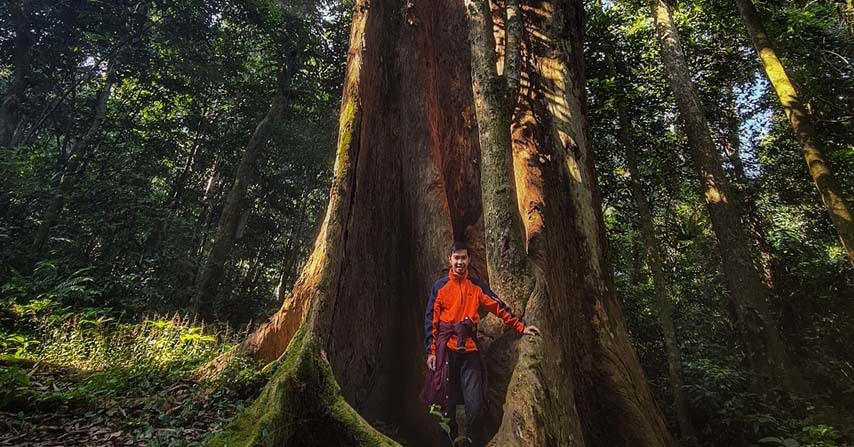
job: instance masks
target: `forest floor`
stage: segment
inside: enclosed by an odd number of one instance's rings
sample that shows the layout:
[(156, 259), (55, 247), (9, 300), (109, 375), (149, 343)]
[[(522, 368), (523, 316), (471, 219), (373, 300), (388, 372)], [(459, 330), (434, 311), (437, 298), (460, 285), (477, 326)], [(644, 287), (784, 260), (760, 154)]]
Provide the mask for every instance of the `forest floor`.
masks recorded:
[(220, 429), (233, 416), (250, 402), (252, 398), (241, 398), (229, 390), (201, 386), (189, 380), (141, 376), (121, 377), (113, 373), (87, 373), (44, 365), (35, 364), (25, 368), (17, 367), (19, 371), (25, 371), (28, 380), (18, 386), (0, 414), (0, 445), (31, 446), (187, 446), (200, 445), (205, 436)]
[(0, 306), (0, 446), (201, 446), (206, 436), (220, 430), (225, 423), (254, 400), (267, 378), (253, 361), (239, 357), (226, 367), (217, 379), (198, 384), (193, 378), (196, 368), (232, 347), (245, 333), (202, 326), (182, 317), (156, 317), (120, 322), (102, 314), (63, 314), (56, 320), (57, 312), (42, 312), (35, 318), (23, 309)]

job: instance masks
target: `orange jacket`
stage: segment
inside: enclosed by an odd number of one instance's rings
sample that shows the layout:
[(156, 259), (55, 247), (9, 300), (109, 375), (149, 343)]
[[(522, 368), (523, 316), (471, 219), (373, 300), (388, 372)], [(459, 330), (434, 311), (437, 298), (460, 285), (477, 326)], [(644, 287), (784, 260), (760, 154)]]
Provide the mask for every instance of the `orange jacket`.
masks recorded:
[[(525, 327), (524, 321), (512, 314), (509, 307), (502, 301), (484, 284), (480, 281), (468, 278), (468, 271), (463, 275), (458, 275), (449, 269), (449, 274), (435, 282), (432, 288), (425, 312), (425, 349), (428, 354), (436, 354), (436, 341), (438, 334), (439, 322), (452, 324), (462, 322), (467, 316), (475, 324), (479, 324), (480, 318), (478, 311), (481, 307), (502, 319), (504, 323), (521, 333)], [(467, 338), (461, 347), (456, 335), (452, 335), (446, 346), (454, 350), (469, 352), (478, 350), (472, 338)]]

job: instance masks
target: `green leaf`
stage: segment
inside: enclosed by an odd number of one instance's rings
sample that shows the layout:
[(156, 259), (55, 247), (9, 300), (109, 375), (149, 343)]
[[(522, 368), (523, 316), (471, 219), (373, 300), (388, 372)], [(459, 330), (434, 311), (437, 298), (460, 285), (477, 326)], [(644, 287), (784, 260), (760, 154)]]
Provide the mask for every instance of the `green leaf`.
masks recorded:
[(440, 422), (439, 424), (442, 429), (447, 433), (450, 433), (450, 427), (448, 423), (444, 422)]

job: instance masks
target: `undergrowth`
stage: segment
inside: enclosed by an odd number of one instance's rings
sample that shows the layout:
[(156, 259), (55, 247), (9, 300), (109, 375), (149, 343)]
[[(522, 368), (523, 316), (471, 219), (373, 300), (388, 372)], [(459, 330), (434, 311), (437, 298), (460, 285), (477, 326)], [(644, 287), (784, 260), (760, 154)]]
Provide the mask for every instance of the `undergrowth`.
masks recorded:
[(97, 445), (121, 441), (134, 445), (199, 445), (208, 433), (216, 431), (255, 397), (267, 378), (253, 360), (237, 356), (215, 380), (195, 384), (192, 373), (200, 366), (231, 348), (246, 336), (249, 327), (237, 331), (227, 326), (209, 326), (179, 314), (149, 316), (135, 319), (113, 309), (76, 307), (68, 305), (69, 297), (87, 293), (88, 281), (84, 278), (55, 278), (54, 286), (44, 293), (18, 276), (0, 288), (0, 377), (0, 428), (0, 443), (27, 440), (33, 445), (62, 441), (64, 445)]

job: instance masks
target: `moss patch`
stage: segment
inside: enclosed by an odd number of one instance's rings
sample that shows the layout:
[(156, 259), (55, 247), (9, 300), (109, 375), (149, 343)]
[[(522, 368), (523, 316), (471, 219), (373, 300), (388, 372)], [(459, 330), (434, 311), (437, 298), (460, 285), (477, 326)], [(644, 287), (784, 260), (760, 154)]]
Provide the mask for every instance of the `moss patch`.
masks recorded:
[(330, 366), (323, 356), (316, 340), (303, 326), (295, 335), (288, 348), (279, 361), (278, 367), (272, 378), (259, 397), (245, 412), (234, 419), (223, 432), (216, 435), (208, 441), (207, 446), (236, 447), (295, 445), (306, 446), (393, 446), (397, 444), (371, 427), (343, 398)]

